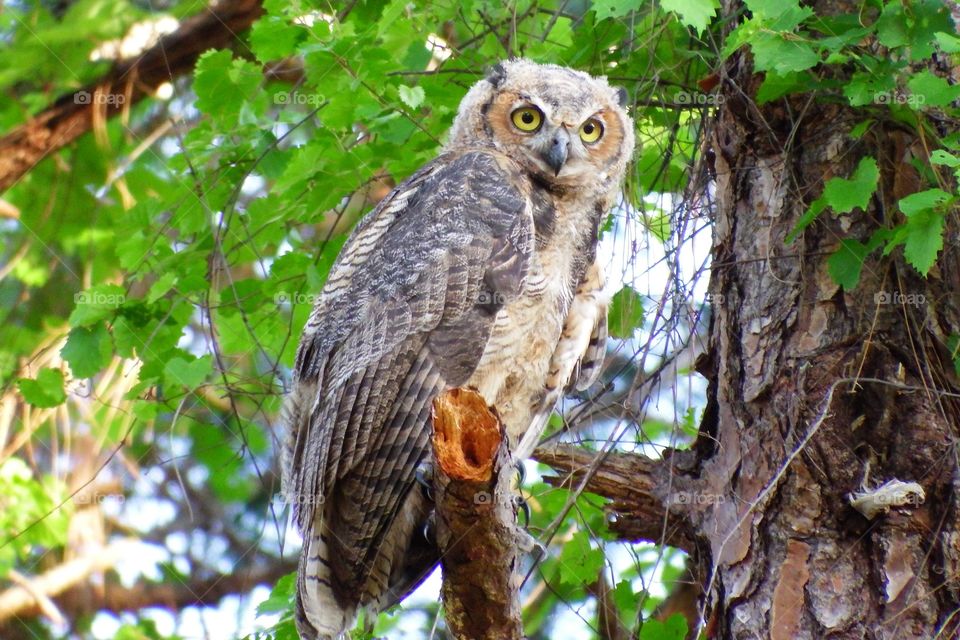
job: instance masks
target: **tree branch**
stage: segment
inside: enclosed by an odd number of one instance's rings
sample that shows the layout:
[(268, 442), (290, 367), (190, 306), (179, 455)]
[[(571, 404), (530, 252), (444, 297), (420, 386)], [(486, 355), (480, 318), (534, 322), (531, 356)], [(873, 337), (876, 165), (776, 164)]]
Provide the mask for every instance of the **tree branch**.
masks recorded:
[(584, 490), (606, 498), (611, 501), (603, 506), (610, 518), (609, 529), (623, 540), (652, 542), (669, 545), (691, 553), (694, 549), (694, 526), (677, 507), (684, 505), (671, 485), (672, 472), (666, 459), (654, 460), (638, 454), (618, 452), (603, 453), (568, 444), (560, 444), (537, 449), (532, 457), (565, 475), (544, 477), (544, 482), (559, 487), (576, 488), (586, 479)]
[(29, 610), (35, 615), (44, 609), (43, 599), (58, 595), (86, 580), (91, 574), (112, 568), (125, 551), (130, 551), (134, 543), (130, 540), (125, 539), (98, 550), (96, 554), (87, 555), (66, 562), (36, 577), (29, 579), (30, 589), (18, 585), (10, 588), (0, 594), (0, 623), (12, 617), (26, 615)]
[(519, 640), (523, 637), (518, 588), (515, 572), (518, 562), (518, 530), (516, 526), (511, 486), (512, 469), (506, 438), (500, 420), (477, 392), (464, 389), (454, 389), (435, 399), (433, 410), (433, 439), (435, 458), (434, 485), (436, 496), (437, 535), (443, 571), (442, 597), (448, 627), (457, 640)]
[(50, 600), (55, 599), (57, 607), (69, 619), (103, 610), (115, 612), (136, 611), (149, 606), (158, 606), (176, 610), (193, 605), (212, 605), (228, 594), (246, 593), (259, 584), (272, 584), (281, 577), (294, 571), (297, 567), (294, 560), (262, 562), (228, 574), (219, 574), (183, 582), (172, 579), (159, 583), (142, 581), (128, 588), (112, 580), (106, 580), (103, 585), (92, 586), (86, 582), (93, 573), (110, 571), (123, 557), (129, 557), (138, 551), (137, 542), (129, 538), (113, 543), (95, 553), (68, 561), (40, 575), (29, 579), (29, 588), (15, 585), (0, 593), (0, 637), (6, 637), (3, 628), (18, 619), (47, 615)]
[(226, 47), (262, 13), (261, 2), (257, 0), (238, 0), (216, 4), (184, 22), (178, 30), (160, 39), (158, 43), (133, 60), (119, 62), (102, 78), (75, 92), (62, 96), (48, 108), (0, 139), (0, 193), (9, 188), (42, 159), (66, 145), (90, 129), (94, 121), (114, 116), (155, 91), (157, 87), (179, 75), (191, 72), (198, 57), (206, 50)]

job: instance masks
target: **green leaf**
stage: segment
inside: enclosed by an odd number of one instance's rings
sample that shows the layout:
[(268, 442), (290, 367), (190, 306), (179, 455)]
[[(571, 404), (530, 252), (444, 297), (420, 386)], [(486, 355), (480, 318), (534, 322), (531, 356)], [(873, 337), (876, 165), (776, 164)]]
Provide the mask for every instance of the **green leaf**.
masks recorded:
[(639, 601), (639, 597), (634, 591), (630, 580), (621, 580), (612, 591), (612, 597), (623, 620), (633, 620), (636, 618)]
[(687, 623), (682, 614), (677, 613), (672, 615), (664, 622), (654, 619), (649, 619), (645, 620), (639, 635), (639, 640), (682, 640), (686, 637), (687, 631)]
[(848, 213), (855, 208), (865, 209), (876, 188), (879, 172), (876, 160), (871, 157), (863, 157), (849, 179), (832, 178), (825, 183), (824, 191), (820, 198), (811, 203), (810, 207), (798, 221), (797, 226), (788, 234), (786, 241), (788, 245), (828, 207), (832, 208), (837, 214)]
[(71, 370), (75, 378), (89, 378), (108, 365), (112, 355), (110, 336), (104, 324), (101, 322), (91, 327), (76, 327), (71, 330), (65, 344), (60, 353), (70, 366)]
[(596, 0), (591, 4), (591, 8), (595, 13), (599, 20), (610, 18), (619, 18), (625, 16), (631, 12), (639, 10), (644, 4), (641, 0)]
[(74, 296), (75, 307), (69, 318), (69, 323), (72, 327), (87, 326), (104, 319), (110, 318), (113, 314), (126, 300), (124, 289), (118, 285), (112, 284), (101, 284), (79, 293)]
[(872, 118), (867, 118), (867, 119), (859, 123), (852, 129), (848, 135), (852, 139), (860, 139), (868, 129), (872, 125), (874, 121)]
[(424, 102), (425, 96), (424, 90), (421, 86), (410, 87), (406, 85), (400, 85), (398, 89), (399, 95), (402, 102), (412, 109), (416, 109)]
[(871, 157), (864, 157), (860, 161), (852, 176), (848, 179), (838, 178), (831, 178), (825, 185), (822, 197), (826, 205), (832, 208), (837, 214), (848, 213), (856, 208), (866, 209), (870, 198), (876, 189), (879, 176), (879, 170), (875, 159)]
[(943, 32), (937, 32), (935, 35), (936, 42), (945, 53), (960, 53), (960, 38), (954, 35)]
[(197, 62), (194, 77), (193, 86), (197, 96), (196, 107), (209, 115), (222, 127), (235, 127), (238, 123), (242, 109), (248, 108), (255, 93), (259, 90), (262, 79), (262, 69), (242, 59), (234, 59), (230, 50), (208, 51), (201, 55)]
[(252, 50), (260, 62), (266, 63), (282, 59), (290, 55), (301, 41), (306, 37), (306, 29), (301, 26), (292, 24), (282, 17), (270, 16), (264, 16), (254, 23), (250, 32), (250, 41)]
[(625, 286), (613, 296), (608, 315), (608, 326), (610, 336), (621, 339), (630, 339), (643, 322), (644, 312), (641, 296), (630, 286)]
[(596, 581), (599, 572), (604, 565), (605, 559), (602, 550), (591, 547), (589, 534), (585, 531), (578, 531), (573, 536), (563, 547), (559, 559), (560, 578), (562, 583), (573, 585), (588, 584)]
[(810, 45), (793, 37), (788, 37), (782, 34), (759, 33), (750, 42), (754, 57), (756, 69), (760, 71), (773, 71), (782, 76), (808, 69), (816, 65), (819, 61), (819, 57)]
[(941, 149), (936, 149), (930, 155), (930, 160), (932, 164), (944, 165), (953, 168), (960, 166), (960, 158)]
[(191, 390), (201, 386), (212, 371), (212, 355), (208, 355), (189, 361), (180, 357), (174, 357), (167, 362), (164, 368), (164, 374), (167, 384), (174, 385), (181, 385)]
[(900, 210), (908, 217), (926, 210), (934, 209), (947, 201), (951, 198), (950, 194), (942, 190), (935, 188), (912, 194), (900, 200), (898, 203)]
[(64, 389), (64, 380), (61, 370), (43, 367), (38, 373), (35, 379), (21, 378), (18, 382), (19, 391), (27, 403), (39, 408), (50, 408), (61, 404), (67, 398)]
[(841, 247), (827, 259), (828, 271), (832, 279), (847, 291), (853, 290), (858, 284), (865, 258), (870, 252), (867, 246), (857, 240), (845, 239), (841, 241)]
[(814, 13), (812, 7), (800, 7), (797, 0), (749, 0), (745, 3), (756, 18), (764, 23), (765, 28), (774, 31), (791, 31)]
[(927, 70), (923, 70), (912, 77), (906, 84), (915, 98), (916, 107), (926, 106), (933, 107), (940, 107), (948, 105), (960, 95), (960, 86), (952, 85), (942, 78)]
[(892, 0), (885, 5), (880, 17), (877, 21), (877, 36), (881, 44), (888, 48), (895, 48), (905, 46), (910, 40), (907, 22), (901, 2)]
[(758, 103), (762, 104), (781, 97), (788, 94), (803, 90), (807, 88), (809, 79), (807, 75), (797, 72), (790, 72), (784, 75), (771, 71), (766, 74), (763, 82), (757, 92), (756, 98)]
[(276, 613), (286, 613), (292, 610), (294, 597), (296, 588), (296, 581), (297, 573), (293, 572), (282, 577), (277, 581), (270, 593), (269, 597), (257, 606), (256, 613), (259, 616)]
[(896, 86), (895, 77), (876, 70), (865, 72), (856, 72), (843, 87), (843, 95), (847, 98), (850, 105), (855, 107), (878, 103), (882, 104), (889, 103)]
[(960, 335), (956, 334), (953, 334), (949, 336), (948, 335), (947, 344), (954, 367), (957, 375), (960, 376)]
[(666, 11), (671, 11), (679, 15), (682, 23), (701, 33), (705, 30), (708, 24), (716, 15), (716, 11), (720, 6), (718, 0), (661, 0), (661, 8)]
[(152, 304), (167, 294), (177, 282), (178, 278), (177, 273), (172, 271), (168, 271), (153, 283), (147, 295), (146, 300), (147, 304)]
[(943, 245), (943, 232), (946, 219), (942, 213), (928, 208), (915, 213), (910, 216), (905, 226), (905, 234), (904, 257), (918, 272), (925, 276), (936, 261), (937, 256)]

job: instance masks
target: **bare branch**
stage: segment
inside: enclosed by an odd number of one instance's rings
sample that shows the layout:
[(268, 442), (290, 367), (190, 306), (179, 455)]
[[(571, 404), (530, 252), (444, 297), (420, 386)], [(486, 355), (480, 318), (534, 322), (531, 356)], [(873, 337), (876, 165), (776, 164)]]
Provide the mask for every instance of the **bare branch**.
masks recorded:
[(134, 542), (127, 538), (97, 551), (96, 555), (87, 555), (66, 562), (44, 573), (29, 580), (30, 588), (18, 585), (10, 588), (0, 594), (0, 624), (12, 617), (28, 615), (28, 611), (43, 611), (43, 603), (38, 601), (58, 595), (86, 580), (93, 573), (110, 569), (125, 552), (130, 553)]
[(137, 552), (136, 541), (124, 539), (92, 554), (69, 561), (29, 580), (30, 589), (15, 585), (0, 594), (0, 637), (7, 637), (3, 627), (20, 618), (29, 618), (48, 614), (46, 606), (38, 601), (55, 599), (60, 611), (69, 619), (103, 610), (115, 612), (134, 611), (153, 606), (165, 607), (174, 610), (196, 605), (213, 605), (225, 596), (236, 593), (246, 593), (259, 584), (273, 584), (281, 577), (295, 571), (295, 560), (261, 562), (227, 574), (217, 574), (182, 582), (173, 579), (160, 583), (141, 581), (128, 588), (112, 580), (108, 580), (101, 586), (92, 587), (87, 581), (91, 574), (110, 570), (122, 558)]
[(102, 78), (75, 92), (62, 96), (50, 107), (0, 139), (0, 193), (12, 186), (35, 165), (45, 157), (63, 147), (90, 129), (94, 122), (117, 115), (155, 91), (157, 87), (179, 75), (191, 72), (198, 57), (206, 50), (226, 47), (262, 13), (260, 0), (238, 0), (234, 2), (218, 3), (184, 22), (177, 31), (164, 37), (154, 46), (133, 60), (120, 62)]
[(671, 471), (665, 460), (655, 460), (636, 454), (617, 452), (602, 453), (571, 445), (562, 444), (535, 450), (533, 458), (566, 475), (544, 478), (545, 482), (555, 486), (578, 486), (586, 476), (587, 480), (584, 490), (611, 500), (603, 507), (610, 517), (609, 529), (623, 540), (636, 541), (649, 541), (673, 546), (689, 552), (694, 551), (693, 526), (682, 514), (670, 509), (670, 485)]

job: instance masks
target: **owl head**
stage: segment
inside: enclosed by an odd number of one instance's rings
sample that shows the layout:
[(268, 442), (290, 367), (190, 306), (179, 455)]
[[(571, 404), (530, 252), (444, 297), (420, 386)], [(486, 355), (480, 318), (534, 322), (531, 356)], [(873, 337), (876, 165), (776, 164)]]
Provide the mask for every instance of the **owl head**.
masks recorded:
[(518, 163), (540, 183), (566, 189), (590, 187), (589, 191), (600, 192), (618, 188), (634, 149), (634, 129), (632, 120), (625, 111), (626, 93), (623, 89), (610, 86), (606, 79), (561, 66), (535, 63), (525, 59), (513, 59), (497, 64), (486, 77), (474, 85), (462, 101), (447, 144), (447, 150), (492, 146)]

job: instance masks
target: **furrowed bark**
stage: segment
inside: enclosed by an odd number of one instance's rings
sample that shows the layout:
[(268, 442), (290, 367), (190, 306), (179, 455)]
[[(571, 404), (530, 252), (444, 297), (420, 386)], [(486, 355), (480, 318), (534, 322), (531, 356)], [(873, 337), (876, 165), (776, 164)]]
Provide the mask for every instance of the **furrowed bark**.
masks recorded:
[(9, 188), (45, 157), (63, 147), (90, 129), (95, 121), (105, 120), (122, 112), (143, 98), (150, 95), (163, 83), (183, 74), (192, 72), (197, 58), (207, 50), (227, 47), (261, 15), (262, 9), (260, 0), (240, 0), (232, 2), (220, 3), (185, 21), (177, 31), (162, 38), (157, 44), (131, 60), (119, 62), (102, 78), (72, 93), (61, 96), (54, 104), (0, 139), (0, 193)]
[(475, 391), (455, 388), (436, 399), (433, 409), (433, 440), (435, 457), (434, 484), (436, 499), (437, 538), (440, 550), (443, 576), (442, 594), (447, 624), (453, 636), (459, 640), (518, 640), (523, 637), (518, 585), (518, 536), (511, 487), (512, 468), (505, 433), (497, 415)]

